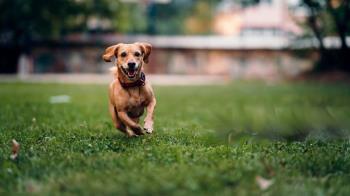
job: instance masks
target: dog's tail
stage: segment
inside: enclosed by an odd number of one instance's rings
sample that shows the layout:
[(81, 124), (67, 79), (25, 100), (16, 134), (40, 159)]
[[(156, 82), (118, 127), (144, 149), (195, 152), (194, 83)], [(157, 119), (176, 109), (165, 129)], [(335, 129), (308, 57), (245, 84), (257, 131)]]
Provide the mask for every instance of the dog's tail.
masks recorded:
[(113, 74), (114, 78), (118, 78), (118, 67), (116, 66), (114, 66), (109, 69), (112, 74)]

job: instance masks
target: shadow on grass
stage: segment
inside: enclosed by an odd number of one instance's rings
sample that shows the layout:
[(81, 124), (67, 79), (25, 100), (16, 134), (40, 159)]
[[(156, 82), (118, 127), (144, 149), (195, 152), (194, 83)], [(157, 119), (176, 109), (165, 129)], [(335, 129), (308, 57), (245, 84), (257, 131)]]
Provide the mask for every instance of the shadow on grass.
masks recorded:
[(241, 115), (230, 118), (230, 115), (216, 114), (217, 122), (214, 126), (217, 138), (223, 141), (225, 140), (229, 143), (240, 140), (242, 138), (250, 138), (258, 140), (262, 140), (267, 139), (273, 141), (284, 141), (291, 142), (295, 141), (318, 140), (322, 141), (339, 140), (345, 140), (350, 138), (350, 130), (342, 123), (337, 124), (339, 120), (314, 111), (311, 112), (313, 116), (309, 116), (305, 115), (304, 110), (297, 113), (293, 110), (284, 112), (287, 112), (282, 116), (278, 116), (274, 113), (268, 113), (266, 108), (263, 115), (256, 115), (253, 113), (248, 113), (245, 111), (240, 111)]

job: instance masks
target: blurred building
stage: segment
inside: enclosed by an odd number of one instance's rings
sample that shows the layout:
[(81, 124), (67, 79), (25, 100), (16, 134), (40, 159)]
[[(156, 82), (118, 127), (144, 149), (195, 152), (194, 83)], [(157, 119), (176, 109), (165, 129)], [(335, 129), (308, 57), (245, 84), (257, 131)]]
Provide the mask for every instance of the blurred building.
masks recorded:
[(34, 68), (21, 68), (24, 72), (29, 70), (33, 73), (107, 73), (112, 64), (103, 62), (101, 57), (105, 48), (115, 43), (130, 43), (140, 41), (146, 41), (152, 44), (154, 48), (150, 57), (150, 63), (145, 68), (147, 73), (152, 74), (187, 75), (214, 75), (234, 79), (252, 79), (277, 80), (294, 76), (312, 67), (315, 57), (312, 51), (304, 53), (304, 56), (298, 56), (296, 51), (292, 49), (290, 40), (286, 38), (275, 36), (271, 36), (263, 38), (256, 36), (247, 36), (243, 37), (237, 36), (127, 36), (111, 34), (110, 35), (88, 36), (75, 36), (67, 37), (64, 42), (34, 48), (30, 57), (31, 61), (22, 61), (27, 63), (32, 62)]
[[(302, 30), (294, 21), (284, 0), (263, 0), (255, 6), (241, 7), (232, 0), (222, 0), (214, 10), (213, 31), (217, 34), (211, 35), (183, 36), (179, 35), (175, 36), (120, 35), (112, 34), (72, 34), (59, 41), (45, 44), (37, 44), (30, 56), (23, 56), (19, 68), (20, 74), (33, 73), (107, 73), (112, 64), (103, 62), (101, 56), (106, 47), (113, 44), (122, 42), (127, 43), (139, 41), (150, 42), (154, 46), (149, 65), (145, 67), (147, 72), (153, 74), (194, 75), (213, 75), (236, 79), (262, 79), (273, 80), (294, 76), (311, 68), (316, 57), (313, 51), (309, 50), (312, 45), (297, 47), (297, 50), (306, 50), (301, 57), (293, 46), (293, 38), (301, 34)], [(107, 24), (107, 21), (91, 21), (92, 26)]]
[(214, 31), (218, 34), (224, 35), (249, 36), (296, 36), (302, 34), (302, 28), (297, 25), (295, 20), (291, 17), (293, 12), (289, 12), (289, 4), (284, 0), (263, 0), (259, 3), (253, 6), (245, 7), (233, 0), (223, 0), (219, 5), (216, 12), (214, 22)]

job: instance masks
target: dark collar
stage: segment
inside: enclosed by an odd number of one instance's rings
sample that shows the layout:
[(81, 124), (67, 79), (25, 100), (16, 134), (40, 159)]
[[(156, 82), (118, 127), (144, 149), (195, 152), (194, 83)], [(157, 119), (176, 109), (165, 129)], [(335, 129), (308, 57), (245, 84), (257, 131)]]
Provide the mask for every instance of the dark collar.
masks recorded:
[(137, 87), (144, 86), (145, 84), (145, 82), (146, 78), (144, 73), (142, 71), (140, 77), (137, 81), (136, 81), (129, 83), (125, 83), (120, 80), (118, 76), (118, 79), (120, 83), (123, 88), (128, 88)]

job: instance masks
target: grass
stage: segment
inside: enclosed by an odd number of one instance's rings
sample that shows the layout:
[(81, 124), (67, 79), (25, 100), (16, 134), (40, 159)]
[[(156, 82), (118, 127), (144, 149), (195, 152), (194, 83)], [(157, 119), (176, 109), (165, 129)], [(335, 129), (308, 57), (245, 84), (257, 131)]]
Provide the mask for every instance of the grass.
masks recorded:
[[(177, 87), (156, 87), (157, 101), (155, 133), (143, 137), (128, 139), (113, 128), (107, 109), (107, 85), (77, 85), (2, 83), (0, 87), (0, 195), (15, 195), (20, 194), (49, 195), (74, 194), (93, 195), (97, 193), (111, 195), (297, 195), (350, 195), (350, 165), (350, 87), (342, 84), (287, 84), (271, 86), (245, 83), (225, 86)], [(20, 157), (14, 161), (10, 159), (11, 147), (10, 141), (14, 138), (21, 144)], [(69, 95), (72, 102), (64, 104), (49, 104), (49, 97), (62, 94)], [(256, 183), (256, 175), (270, 180), (274, 183), (264, 191)]]

